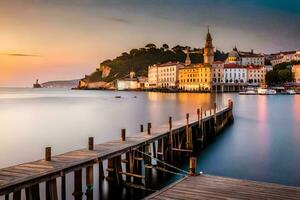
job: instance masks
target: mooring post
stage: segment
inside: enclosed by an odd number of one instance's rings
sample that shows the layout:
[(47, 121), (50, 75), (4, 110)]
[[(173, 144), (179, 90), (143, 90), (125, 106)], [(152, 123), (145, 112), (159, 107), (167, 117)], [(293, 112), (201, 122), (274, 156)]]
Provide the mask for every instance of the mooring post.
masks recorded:
[(173, 143), (173, 138), (172, 123), (172, 118), (173, 117), (169, 116), (169, 133), (170, 131), (169, 139), (169, 143), (168, 145), (170, 149), (169, 151), (170, 157), (171, 162), (173, 162), (173, 146), (174, 148)]
[(214, 131), (216, 135), (218, 130), (217, 121), (217, 106), (215, 102), (214, 104)]
[(82, 169), (77, 169), (79, 170), (74, 171), (74, 190), (73, 195), (75, 200), (82, 200), (82, 194), (83, 196), (82, 189)]
[(34, 184), (36, 185), (33, 185), (29, 187), (25, 188), (25, 190), (26, 200), (40, 200), (40, 195), (39, 184)]
[(61, 198), (62, 200), (66, 200), (66, 175), (63, 173), (62, 172), (61, 179)]
[[(145, 187), (147, 188), (151, 188), (151, 185), (152, 171), (151, 158), (147, 156), (145, 156), (144, 161), (145, 178)], [(147, 144), (145, 146), (145, 153), (147, 154), (151, 154), (150, 150), (150, 146), (151, 145)]]
[(126, 129), (121, 129), (121, 141), (125, 141), (126, 139)]
[(192, 148), (191, 137), (191, 133), (189, 129), (189, 113), (187, 113), (186, 116), (186, 147), (187, 149), (191, 149)]
[(152, 141), (152, 147), (153, 157), (156, 158), (157, 158), (156, 144), (155, 140), (153, 143)]
[(148, 135), (152, 134), (151, 133), (151, 123), (148, 123), (147, 132)]
[(143, 124), (141, 124), (140, 127), (140, 132), (144, 132)]
[(58, 200), (57, 186), (56, 179), (57, 178), (53, 179), (49, 181), (46, 182), (46, 200)]
[(45, 150), (45, 160), (47, 161), (51, 161), (51, 147), (46, 147)]
[(197, 158), (195, 157), (191, 157), (190, 160), (190, 175), (192, 176), (196, 175), (196, 170)]
[(86, 167), (86, 194), (85, 194), (87, 198), (87, 200), (93, 200), (93, 165), (91, 164), (90, 166)]
[(233, 101), (230, 99), (228, 99), (228, 106), (229, 108), (233, 108)]
[(198, 124), (198, 128), (200, 128), (200, 109), (197, 109), (197, 116)]
[(92, 151), (93, 149), (94, 151), (94, 137), (89, 137), (88, 140), (88, 149)]
[(21, 190), (17, 190), (19, 191), (15, 191), (13, 194), (13, 200), (21, 200)]
[(104, 173), (103, 164), (102, 160), (98, 160), (99, 176), (99, 196), (100, 198), (98, 199), (102, 199), (102, 194), (103, 194), (102, 190), (103, 186), (103, 182), (105, 177)]

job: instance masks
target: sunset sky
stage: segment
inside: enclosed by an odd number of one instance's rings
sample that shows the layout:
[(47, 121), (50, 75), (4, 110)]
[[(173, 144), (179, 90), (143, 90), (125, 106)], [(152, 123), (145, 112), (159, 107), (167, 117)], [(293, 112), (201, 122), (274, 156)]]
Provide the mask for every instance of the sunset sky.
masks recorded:
[(210, 25), (214, 44), (219, 50), (230, 51), (235, 45), (242, 50), (248, 50), (253, 49), (257, 52), (269, 53), (284, 50), (295, 50), (300, 49), (300, 0), (294, 0), (194, 0), (46, 0), (12, 0), (6, 1), (0, 0), (0, 86), (31, 86), (37, 77), (42, 82), (50, 80), (63, 80), (80, 78), (94, 70), (105, 59), (111, 59), (123, 52), (135, 48), (143, 47), (147, 43), (154, 43), (159, 46), (163, 43), (167, 43), (171, 46), (177, 44), (203, 47), (207, 24)]

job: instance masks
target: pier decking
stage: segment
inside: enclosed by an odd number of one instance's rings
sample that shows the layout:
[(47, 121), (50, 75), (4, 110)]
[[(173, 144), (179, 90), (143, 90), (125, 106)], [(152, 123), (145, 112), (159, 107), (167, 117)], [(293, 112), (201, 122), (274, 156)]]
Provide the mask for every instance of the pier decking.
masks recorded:
[[(50, 147), (45, 148), (45, 159), (0, 169), (0, 198), (3, 194), (7, 200), (12, 196), (14, 200), (21, 200), (21, 191), (25, 189), (26, 199), (30, 200), (40, 199), (40, 183), (46, 182), (46, 200), (56, 200), (60, 195), (62, 200), (66, 199), (66, 174), (74, 171), (74, 190), (73, 195), (75, 200), (82, 199), (83, 194), (82, 187), (82, 170), (86, 169), (86, 181), (87, 191), (85, 191), (86, 198), (89, 200), (93, 199), (93, 191), (94, 177), (93, 173), (95, 165), (99, 170), (100, 184), (105, 175), (103, 167), (103, 161), (107, 159), (107, 174), (106, 178), (119, 184), (129, 185), (138, 184), (144, 188), (151, 188), (151, 175), (152, 165), (151, 158), (143, 156), (140, 152), (150, 154), (154, 157), (171, 164), (174, 156), (190, 155), (202, 146), (208, 140), (216, 136), (223, 127), (233, 120), (232, 110), (233, 104), (230, 100), (228, 106), (218, 109), (215, 104), (213, 109), (203, 111), (199, 108), (194, 116), (187, 114), (185, 119), (173, 122), (170, 116), (168, 124), (157, 128), (152, 128), (149, 122), (146, 132), (141, 124), (141, 132), (137, 134), (127, 137), (125, 128), (121, 130), (121, 139), (95, 145), (92, 137), (88, 139), (88, 148), (73, 151), (58, 155), (52, 156)], [(61, 178), (61, 191), (58, 195), (57, 182), (56, 178)], [(158, 163), (157, 168), (165, 168), (166, 166)], [(145, 170), (143, 175), (142, 170), (143, 166)]]
[(300, 200), (300, 187), (294, 187), (275, 184), (265, 183), (246, 180), (241, 180), (237, 179), (214, 176), (202, 175), (192, 176), (184, 178), (177, 182), (147, 197), (146, 200), (182, 200), (187, 199), (191, 200), (210, 199), (216, 199), (220, 200), (227, 199), (245, 199), (262, 200), (266, 199), (279, 200), (285, 199), (286, 200)]

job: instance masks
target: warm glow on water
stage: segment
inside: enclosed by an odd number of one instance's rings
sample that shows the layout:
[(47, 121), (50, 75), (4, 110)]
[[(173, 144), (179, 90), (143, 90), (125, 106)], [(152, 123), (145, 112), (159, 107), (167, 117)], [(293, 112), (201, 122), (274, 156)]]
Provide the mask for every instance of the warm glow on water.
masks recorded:
[[(79, 91), (48, 89), (11, 89), (1, 88), (0, 93), (0, 168), (24, 162), (31, 161), (42, 158), (44, 154), (44, 146), (52, 146), (53, 154), (57, 154), (83, 147), (85, 148), (88, 136), (94, 136), (97, 143), (119, 138), (121, 128), (126, 128), (129, 135), (139, 131), (140, 125), (151, 121), (154, 127), (168, 122), (168, 116), (173, 116), (174, 120), (183, 118), (187, 112), (196, 114), (196, 109), (202, 107), (208, 109), (213, 103), (215, 96), (210, 94), (187, 94), (183, 93), (177, 94), (130, 92)], [(234, 109), (235, 123), (231, 126), (201, 153), (198, 160), (198, 170), (210, 174), (300, 186), (300, 174), (298, 173), (300, 164), (300, 96), (240, 96), (236, 94), (224, 94), (217, 97), (218, 102), (226, 104), (228, 98), (232, 98), (234, 102)], [(123, 97), (119, 99), (114, 98), (117, 94)], [(72, 191), (72, 187), (67, 189)]]

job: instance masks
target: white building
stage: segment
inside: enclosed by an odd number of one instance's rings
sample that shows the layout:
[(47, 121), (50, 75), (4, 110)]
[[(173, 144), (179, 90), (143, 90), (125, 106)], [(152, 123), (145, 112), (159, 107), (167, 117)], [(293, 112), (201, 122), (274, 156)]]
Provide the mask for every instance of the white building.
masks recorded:
[(123, 79), (117, 80), (117, 90), (135, 90), (139, 88), (139, 86), (137, 78), (129, 79), (131, 78), (125, 78)]
[(178, 63), (172, 62), (168, 62), (168, 63), (156, 65), (157, 64), (148, 67), (148, 84), (150, 88), (160, 88), (177, 87), (178, 85), (178, 80), (179, 68), (181, 67), (185, 67), (183, 63), (176, 62)]
[(299, 61), (300, 59), (300, 50), (298, 51), (293, 51), (281, 52), (273, 54), (270, 55), (270, 61), (272, 65), (273, 66), (274, 66), (281, 63), (285, 62), (289, 62), (294, 61), (292, 60)]
[(226, 59), (226, 63), (233, 63), (238, 64), (243, 66), (252, 65), (257, 65), (264, 66), (265, 59), (263, 54), (258, 54), (253, 52), (253, 50), (251, 50), (251, 52), (238, 51), (236, 47), (229, 53), (227, 60)]
[(227, 63), (229, 64), (224, 64), (224, 82), (227, 83), (237, 84), (238, 83), (247, 83), (247, 68), (238, 64), (234, 63)]
[(139, 88), (139, 82), (137, 78), (136, 79), (135, 74), (134, 72), (130, 72), (130, 73), (129, 77), (127, 77), (120, 79), (117, 80), (117, 85), (116, 85), (117, 90), (135, 90)]
[(151, 65), (149, 66), (148, 67), (148, 82), (146, 86), (148, 88), (157, 88), (158, 78), (158, 69), (157, 65)]

